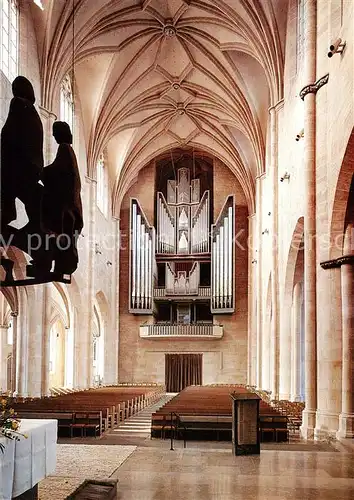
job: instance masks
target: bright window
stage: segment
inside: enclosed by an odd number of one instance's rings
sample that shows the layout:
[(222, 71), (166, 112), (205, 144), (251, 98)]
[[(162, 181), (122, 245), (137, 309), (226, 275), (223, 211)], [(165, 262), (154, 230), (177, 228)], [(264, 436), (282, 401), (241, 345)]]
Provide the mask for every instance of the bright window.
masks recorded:
[(18, 74), (18, 15), (19, 17), (17, 1), (15, 0), (1, 0), (0, 15), (0, 26), (1, 24), (0, 39), (1, 46), (0, 55), (0, 68), (7, 78), (12, 82)]
[(8, 328), (7, 333), (7, 344), (9, 345), (13, 345), (13, 323), (11, 322)]
[(108, 205), (108, 181), (107, 170), (105, 164), (104, 157), (105, 156), (101, 155), (97, 163), (96, 177), (97, 185), (96, 198), (97, 196), (97, 206), (105, 216), (107, 215)]
[(304, 14), (304, 0), (298, 0), (298, 8), (297, 31), (297, 68), (298, 70), (301, 65), (302, 61), (304, 52), (304, 41), (305, 43), (304, 34), (304, 21), (305, 23)]
[(60, 90), (60, 120), (68, 123), (73, 134), (74, 103), (73, 101), (72, 84), (71, 79), (68, 74), (62, 82)]

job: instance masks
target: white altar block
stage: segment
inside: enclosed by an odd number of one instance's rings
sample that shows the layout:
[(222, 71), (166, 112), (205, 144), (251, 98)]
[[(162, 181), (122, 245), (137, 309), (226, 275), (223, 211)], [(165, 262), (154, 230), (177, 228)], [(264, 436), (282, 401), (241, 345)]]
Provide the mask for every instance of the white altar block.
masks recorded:
[(0, 443), (5, 446), (3, 454), (0, 450), (0, 500), (7, 500), (11, 499), (12, 495), (12, 483), (14, 472), (15, 442), (5, 438), (1, 436)]
[(2, 441), (5, 445), (5, 455), (0, 456), (0, 500), (9, 500), (20, 495), (33, 487), (50, 474), (54, 472), (56, 463), (57, 420), (39, 420), (25, 419), (21, 421), (20, 432), (28, 436), (27, 439), (21, 436), (20, 441), (15, 441), (4, 439)]

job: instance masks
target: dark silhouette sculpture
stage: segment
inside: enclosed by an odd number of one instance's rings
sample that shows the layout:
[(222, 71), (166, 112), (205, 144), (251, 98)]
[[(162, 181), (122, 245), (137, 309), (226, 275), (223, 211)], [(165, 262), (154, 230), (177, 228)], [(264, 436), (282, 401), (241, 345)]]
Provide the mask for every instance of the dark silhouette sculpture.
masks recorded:
[[(55, 161), (43, 170), (43, 127), (39, 116), (34, 106), (35, 98), (32, 84), (24, 76), (19, 76), (12, 83), (13, 94), (7, 119), (1, 132), (1, 208), (0, 221), (1, 237), (0, 244), (1, 248), (0, 263), (6, 275), (0, 286), (17, 286), (54, 281), (70, 282), (70, 275), (77, 269), (78, 259), (76, 242), (83, 226), (80, 177), (75, 154), (71, 146), (72, 136), (69, 125), (64, 122), (55, 122), (53, 126), (53, 134), (59, 146)], [(14, 246), (26, 252), (32, 259), (27, 268), (27, 276), (34, 279), (15, 280), (12, 274), (14, 263), (7, 255), (7, 246)], [(29, 221), (22, 229), (14, 229), (9, 224), (16, 219), (16, 198), (23, 201)], [(51, 270), (54, 260), (54, 271)]]
[(53, 124), (53, 136), (59, 145), (56, 157), (53, 163), (44, 169), (41, 178), (44, 186), (42, 202), (41, 219), (43, 233), (52, 234), (53, 250), (53, 255), (55, 262), (54, 273), (65, 274), (71, 274), (76, 270), (78, 262), (76, 243), (77, 237), (81, 233), (83, 226), (80, 177), (76, 157), (72, 145), (72, 136), (69, 125), (65, 122), (58, 121)]
[(9, 113), (1, 132), (1, 233), (5, 239), (14, 230), (7, 225), (16, 218), (15, 198), (19, 198), (24, 203), (29, 221), (22, 232), (34, 232), (39, 228), (40, 208), (39, 200), (41, 195), (42, 186), (38, 184), (43, 168), (43, 127), (37, 111), (34, 106), (35, 100), (34, 91), (32, 85), (28, 79), (19, 75), (12, 83), (13, 97), (10, 104)]

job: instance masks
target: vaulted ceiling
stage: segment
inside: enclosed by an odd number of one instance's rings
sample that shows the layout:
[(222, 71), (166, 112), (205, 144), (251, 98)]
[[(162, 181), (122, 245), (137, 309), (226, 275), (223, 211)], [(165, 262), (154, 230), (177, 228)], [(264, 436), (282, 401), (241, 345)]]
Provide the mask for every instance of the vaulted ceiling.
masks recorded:
[(187, 147), (202, 150), (223, 160), (233, 171), (241, 183), (249, 204), (253, 206), (255, 176), (264, 171), (268, 108), (282, 99), (283, 85), (283, 58), (288, 0), (73, 0), (43, 0), (44, 12), (32, 7), (41, 59), (42, 89), (42, 103), (51, 110), (61, 79), (75, 65), (76, 94), (81, 106), (87, 151), (89, 173), (93, 175), (97, 158), (103, 150), (107, 151), (111, 175), (115, 183), (115, 196), (118, 202), (141, 168), (157, 155), (177, 147)]

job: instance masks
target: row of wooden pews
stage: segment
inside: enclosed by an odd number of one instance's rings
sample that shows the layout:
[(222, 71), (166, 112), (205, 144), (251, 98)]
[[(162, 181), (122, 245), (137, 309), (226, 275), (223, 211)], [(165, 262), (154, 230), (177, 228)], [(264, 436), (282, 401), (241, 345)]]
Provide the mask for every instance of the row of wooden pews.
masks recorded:
[(113, 429), (126, 419), (159, 400), (165, 393), (165, 387), (160, 385), (125, 385), (99, 387), (101, 388), (58, 394), (54, 397), (16, 400), (12, 406), (20, 419), (58, 419), (58, 436), (68, 435), (72, 438), (76, 435), (85, 436), (99, 436), (108, 429)]
[[(214, 384), (209, 386), (191, 386), (186, 388), (152, 415), (152, 422), (151, 437), (160, 437), (165, 438), (173, 431), (177, 438), (188, 438), (208, 440), (218, 439), (231, 440), (232, 436), (232, 403), (230, 394), (235, 392), (242, 393), (250, 392), (244, 385), (229, 384), (219, 385)], [(287, 417), (282, 414), (265, 401), (260, 400), (260, 441), (274, 441), (279, 442), (288, 440)]]
[(288, 423), (288, 427), (289, 431), (294, 433), (298, 432), (302, 424), (302, 413), (305, 407), (305, 402), (294, 402), (287, 400), (273, 400), (271, 397), (271, 393), (270, 391), (258, 389), (253, 386), (245, 386), (247, 390), (254, 392), (259, 395), (263, 401), (275, 409), (282, 415), (287, 417)]

